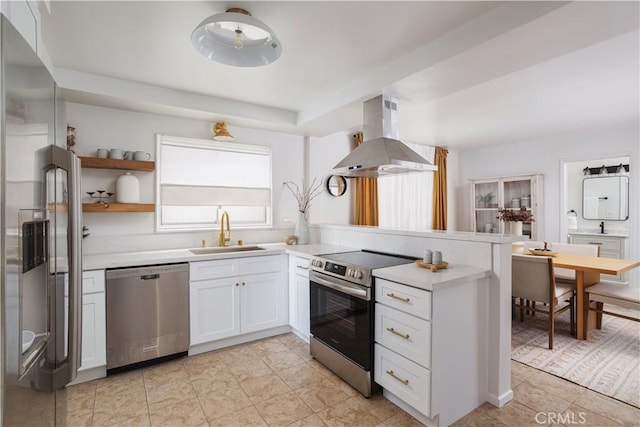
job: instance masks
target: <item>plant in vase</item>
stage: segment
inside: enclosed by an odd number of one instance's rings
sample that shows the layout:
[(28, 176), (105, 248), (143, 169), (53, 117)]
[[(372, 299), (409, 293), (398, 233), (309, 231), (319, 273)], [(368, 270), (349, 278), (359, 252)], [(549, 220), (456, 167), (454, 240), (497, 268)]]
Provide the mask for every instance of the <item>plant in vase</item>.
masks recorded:
[(503, 221), (510, 223), (510, 234), (518, 235), (522, 235), (522, 224), (526, 222), (526, 223), (530, 223), (534, 221), (532, 212), (528, 211), (524, 206), (519, 209), (512, 209), (504, 208), (498, 210), (499, 214), (497, 218)]
[(493, 192), (489, 192), (489, 193), (482, 195), (479, 196), (479, 200), (480, 202), (479, 207), (482, 208), (487, 208), (491, 206), (491, 202), (493, 198)]
[(298, 244), (305, 244), (309, 243), (308, 215), (311, 205), (311, 201), (324, 191), (323, 190), (321, 182), (316, 181), (315, 177), (309, 186), (303, 181), (302, 187), (291, 181), (284, 182), (284, 186), (293, 194), (297, 201), (299, 214), (294, 233)]

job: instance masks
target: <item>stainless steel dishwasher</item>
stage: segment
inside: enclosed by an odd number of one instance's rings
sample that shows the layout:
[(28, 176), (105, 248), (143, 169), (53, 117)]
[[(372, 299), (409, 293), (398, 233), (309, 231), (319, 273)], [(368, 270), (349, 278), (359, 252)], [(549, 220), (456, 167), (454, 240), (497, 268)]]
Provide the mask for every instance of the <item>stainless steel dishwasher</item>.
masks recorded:
[(133, 364), (167, 356), (186, 354), (189, 344), (189, 264), (178, 264), (107, 270), (106, 301), (107, 347), (107, 371)]

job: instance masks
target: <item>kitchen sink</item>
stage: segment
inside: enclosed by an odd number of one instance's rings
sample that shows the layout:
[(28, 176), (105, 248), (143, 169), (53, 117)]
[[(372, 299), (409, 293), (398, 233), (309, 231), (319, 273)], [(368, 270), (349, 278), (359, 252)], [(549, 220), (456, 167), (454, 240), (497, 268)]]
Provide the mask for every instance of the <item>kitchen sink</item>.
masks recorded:
[(221, 253), (246, 252), (253, 251), (259, 251), (265, 249), (260, 247), (253, 245), (234, 246), (218, 247), (199, 248), (189, 249), (190, 252), (196, 255), (216, 254)]

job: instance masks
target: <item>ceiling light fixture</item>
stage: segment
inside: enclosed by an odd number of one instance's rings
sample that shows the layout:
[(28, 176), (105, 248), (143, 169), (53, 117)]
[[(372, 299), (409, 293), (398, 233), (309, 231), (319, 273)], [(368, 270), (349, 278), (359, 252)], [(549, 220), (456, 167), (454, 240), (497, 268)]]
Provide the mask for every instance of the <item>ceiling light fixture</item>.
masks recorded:
[(266, 65), (276, 61), (282, 53), (282, 46), (278, 38), (272, 29), (245, 10), (240, 8), (230, 8), (224, 13), (213, 15), (207, 18), (198, 25), (191, 35), (192, 44), (198, 51), (211, 60), (228, 65), (243, 67), (250, 67)]
[(234, 138), (227, 130), (225, 122), (216, 122), (213, 128), (214, 133), (213, 140), (223, 142), (230, 142), (234, 140)]

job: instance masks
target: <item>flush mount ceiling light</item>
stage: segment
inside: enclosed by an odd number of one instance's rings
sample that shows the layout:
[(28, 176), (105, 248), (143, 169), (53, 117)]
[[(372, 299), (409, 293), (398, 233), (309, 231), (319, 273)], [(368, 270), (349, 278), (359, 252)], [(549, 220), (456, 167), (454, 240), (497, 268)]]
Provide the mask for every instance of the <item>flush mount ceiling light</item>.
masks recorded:
[(228, 65), (243, 67), (250, 67), (266, 65), (276, 61), (282, 53), (282, 47), (278, 38), (272, 29), (245, 10), (240, 8), (230, 8), (224, 13), (213, 15), (207, 18), (198, 25), (191, 35), (192, 44), (198, 51), (211, 60)]
[(217, 122), (213, 128), (214, 133), (213, 140), (223, 142), (230, 142), (234, 140), (234, 137), (230, 134), (226, 128), (225, 122)]

